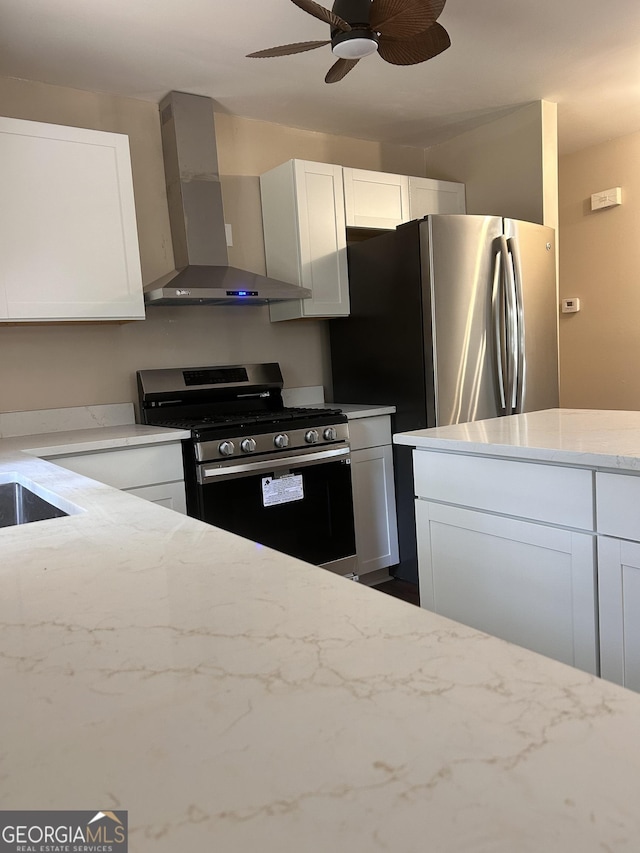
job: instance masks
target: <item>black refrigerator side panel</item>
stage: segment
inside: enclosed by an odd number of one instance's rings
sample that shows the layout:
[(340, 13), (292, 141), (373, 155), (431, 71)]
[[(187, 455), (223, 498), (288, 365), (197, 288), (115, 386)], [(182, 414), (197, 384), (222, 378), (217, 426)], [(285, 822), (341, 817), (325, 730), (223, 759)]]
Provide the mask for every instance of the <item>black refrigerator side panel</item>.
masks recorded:
[[(435, 425), (435, 412), (431, 334), (431, 310), (428, 283), (422, 282), (419, 231), (419, 222), (401, 225), (397, 230), (351, 245), (348, 252), (351, 311), (350, 317), (329, 321), (334, 401), (338, 402), (395, 405), (396, 413), (392, 418), (392, 432), (397, 433)], [(409, 447), (393, 446), (400, 561), (395, 576), (417, 584), (417, 569), (412, 452)]]
[(329, 321), (333, 388), (333, 399), (338, 402), (391, 404), (396, 406), (395, 432), (424, 428), (433, 423), (434, 401), (433, 377), (430, 341), (425, 339), (425, 318), (430, 329), (430, 308), (427, 291), (423, 300), (418, 222), (412, 222), (374, 238), (350, 245), (348, 252), (351, 314), (348, 318)]

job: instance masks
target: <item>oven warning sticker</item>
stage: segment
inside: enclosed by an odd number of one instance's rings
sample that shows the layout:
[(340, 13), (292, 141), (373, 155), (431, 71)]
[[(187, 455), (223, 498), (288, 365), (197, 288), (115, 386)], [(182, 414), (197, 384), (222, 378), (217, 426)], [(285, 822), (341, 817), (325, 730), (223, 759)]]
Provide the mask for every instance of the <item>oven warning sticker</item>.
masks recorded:
[(304, 498), (303, 479), (302, 474), (290, 474), (278, 478), (268, 477), (262, 479), (262, 485), (263, 503), (264, 507), (272, 506), (301, 500)]

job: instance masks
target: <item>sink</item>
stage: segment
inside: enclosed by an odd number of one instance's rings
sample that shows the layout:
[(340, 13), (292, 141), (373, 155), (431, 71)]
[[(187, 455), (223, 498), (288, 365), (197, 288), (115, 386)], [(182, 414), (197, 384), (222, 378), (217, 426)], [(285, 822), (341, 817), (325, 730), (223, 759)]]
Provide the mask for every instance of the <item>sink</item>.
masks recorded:
[(67, 516), (69, 514), (40, 497), (24, 485), (18, 482), (0, 483), (0, 528)]

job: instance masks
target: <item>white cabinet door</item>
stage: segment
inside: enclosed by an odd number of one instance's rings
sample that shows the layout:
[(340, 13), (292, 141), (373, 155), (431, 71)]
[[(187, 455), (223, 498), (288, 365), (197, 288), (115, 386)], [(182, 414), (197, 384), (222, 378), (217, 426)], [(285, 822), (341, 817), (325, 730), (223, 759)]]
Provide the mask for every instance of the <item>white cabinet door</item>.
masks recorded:
[(186, 514), (186, 502), (185, 487), (183, 482), (175, 482), (124, 490), (129, 493), (159, 505), (173, 510), (182, 514)]
[(393, 229), (403, 222), (410, 220), (409, 209), (409, 180), (407, 176), (364, 170), (343, 168), (346, 222), (347, 226)]
[(409, 204), (409, 220), (418, 219), (430, 214), (462, 214), (466, 213), (465, 192), (465, 185), (462, 183), (410, 176), (408, 180)]
[(416, 500), (420, 593), (422, 606), (460, 622), (597, 675), (596, 589), (594, 536), (470, 510)]
[(296, 160), (292, 160), (262, 175), (260, 180), (267, 275), (307, 288), (312, 291), (312, 298), (270, 304), (271, 320), (284, 320), (305, 317), (325, 318), (349, 315), (349, 299), (342, 168), (334, 165)]
[(398, 564), (398, 542), (394, 485), (392, 448), (389, 444), (351, 452), (351, 462), (357, 558), (359, 574), (365, 574)]
[(640, 692), (640, 544), (608, 537), (598, 537), (598, 574), (601, 670), (602, 677)]
[(142, 283), (128, 139), (125, 135), (0, 117), (0, 319), (15, 321), (144, 319)]

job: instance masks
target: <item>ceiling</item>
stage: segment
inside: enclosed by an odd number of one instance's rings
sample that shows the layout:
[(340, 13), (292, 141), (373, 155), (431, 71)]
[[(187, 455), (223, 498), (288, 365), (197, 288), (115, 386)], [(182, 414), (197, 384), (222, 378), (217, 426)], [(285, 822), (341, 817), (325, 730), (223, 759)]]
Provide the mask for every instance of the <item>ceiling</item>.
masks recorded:
[(167, 91), (178, 90), (213, 97), (220, 111), (296, 127), (425, 148), (540, 98), (558, 103), (560, 152), (566, 153), (640, 129), (640, 1), (631, 0), (449, 0), (439, 20), (449, 33), (453, 45), (438, 57), (416, 66), (392, 66), (374, 55), (364, 59), (343, 81), (328, 86), (323, 79), (334, 60), (328, 47), (284, 58), (248, 59), (246, 53), (279, 44), (328, 38), (328, 26), (285, 0), (2, 0), (0, 39), (0, 75), (158, 102)]

